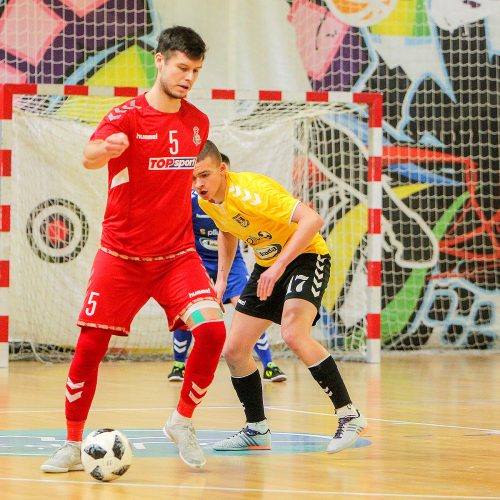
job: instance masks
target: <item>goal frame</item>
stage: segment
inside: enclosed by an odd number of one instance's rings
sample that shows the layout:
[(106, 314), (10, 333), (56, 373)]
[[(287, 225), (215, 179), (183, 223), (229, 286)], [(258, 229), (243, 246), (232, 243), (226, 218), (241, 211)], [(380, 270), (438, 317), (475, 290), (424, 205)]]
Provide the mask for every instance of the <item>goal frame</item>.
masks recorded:
[[(368, 118), (368, 151), (366, 179), (367, 183), (367, 277), (366, 356), (365, 361), (372, 363), (379, 363), (381, 359), (381, 325), (382, 245), (383, 241), (382, 226), (382, 139), (383, 97), (381, 93), (363, 92), (330, 92), (312, 91), (298, 92), (274, 90), (194, 89), (189, 94), (189, 100), (203, 99), (208, 100), (244, 100), (266, 102), (287, 102), (361, 104), (366, 106)], [(15, 207), (11, 206), (10, 199), (12, 158), (13, 150), (3, 148), (2, 131), (5, 122), (13, 119), (13, 99), (18, 95), (130, 97), (134, 97), (150, 89), (141, 87), (69, 85), (57, 84), (0, 84), (0, 368), (9, 367), (9, 310), (10, 258), (12, 250), (10, 243), (11, 215)]]

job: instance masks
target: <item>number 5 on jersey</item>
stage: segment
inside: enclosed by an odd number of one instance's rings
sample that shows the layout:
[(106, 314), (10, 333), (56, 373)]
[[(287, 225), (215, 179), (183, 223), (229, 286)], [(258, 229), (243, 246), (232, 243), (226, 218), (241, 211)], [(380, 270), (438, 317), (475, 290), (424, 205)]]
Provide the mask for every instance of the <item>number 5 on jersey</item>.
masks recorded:
[(178, 144), (178, 140), (175, 135), (179, 132), (176, 130), (170, 130), (169, 133), (169, 139), (170, 145), (169, 152), (171, 155), (175, 155), (178, 153), (179, 149)]
[(93, 316), (95, 312), (97, 304), (95, 298), (99, 297), (100, 294), (96, 292), (91, 292), (87, 303), (88, 307), (86, 307), (85, 312), (87, 316)]

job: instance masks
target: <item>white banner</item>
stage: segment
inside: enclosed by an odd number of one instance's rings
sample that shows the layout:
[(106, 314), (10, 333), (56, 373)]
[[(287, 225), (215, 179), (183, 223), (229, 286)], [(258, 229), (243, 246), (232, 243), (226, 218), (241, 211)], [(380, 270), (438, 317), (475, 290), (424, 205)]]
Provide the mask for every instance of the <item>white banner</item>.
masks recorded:
[[(10, 296), (11, 340), (60, 345), (74, 345), (79, 332), (76, 322), (84, 297), (92, 261), (99, 246), (102, 219), (105, 207), (107, 187), (107, 169), (87, 170), (81, 166), (82, 151), (93, 129), (73, 121), (42, 117), (17, 111), (6, 132), (6, 146), (13, 149), (12, 182), (11, 282)], [(290, 188), (291, 182), (290, 167), (293, 161), (292, 125), (279, 124), (264, 130), (245, 131), (228, 126), (212, 129), (210, 138), (229, 156), (235, 171), (250, 170), (267, 174)], [(128, 341), (116, 338), (114, 343), (153, 349), (169, 346), (171, 341), (163, 311), (155, 302), (149, 301), (132, 324), (132, 334)]]

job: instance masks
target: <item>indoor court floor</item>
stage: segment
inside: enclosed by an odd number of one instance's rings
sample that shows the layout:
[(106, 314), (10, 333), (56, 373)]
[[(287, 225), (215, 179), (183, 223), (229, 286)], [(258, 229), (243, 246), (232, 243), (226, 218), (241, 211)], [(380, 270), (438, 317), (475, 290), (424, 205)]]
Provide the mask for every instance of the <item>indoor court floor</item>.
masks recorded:
[(40, 463), (64, 440), (64, 387), (68, 364), (47, 365), (34, 362), (11, 362), (9, 369), (0, 369), (0, 496), (1, 500), (50, 498), (95, 500), (176, 498), (187, 499), (289, 499), (300, 498), (481, 499), (500, 498), (500, 354), (464, 352), (458, 354), (385, 354), (380, 365), (352, 362), (338, 363), (352, 399), (368, 418), (368, 430), (355, 447), (337, 454), (327, 454), (324, 450), (337, 425), (329, 399), (310, 377), (306, 368), (294, 359), (276, 360), (289, 377), (285, 383), (264, 383), (266, 412), (273, 434), (273, 450), (253, 453), (210, 452), (210, 443), (239, 430), (244, 424), (243, 412), (230, 382), (228, 369), (222, 360), (206, 399), (195, 413), (194, 422), (200, 441), (207, 450), (207, 466), (199, 471), (188, 468), (177, 456), (175, 445), (162, 435), (161, 428), (178, 400), (181, 384), (166, 381), (171, 363), (104, 363), (101, 367), (98, 387), (86, 429), (119, 428), (129, 437), (134, 455), (132, 466), (124, 476), (111, 483), (99, 483), (85, 472), (46, 474), (39, 470)]

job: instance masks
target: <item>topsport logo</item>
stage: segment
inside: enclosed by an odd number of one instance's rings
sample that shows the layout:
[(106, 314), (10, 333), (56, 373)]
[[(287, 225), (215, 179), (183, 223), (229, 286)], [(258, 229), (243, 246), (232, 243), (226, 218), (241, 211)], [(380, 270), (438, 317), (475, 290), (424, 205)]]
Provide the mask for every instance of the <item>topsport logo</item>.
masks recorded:
[(162, 157), (158, 158), (149, 158), (149, 170), (156, 170), (179, 169), (193, 169), (196, 163), (196, 157)]

